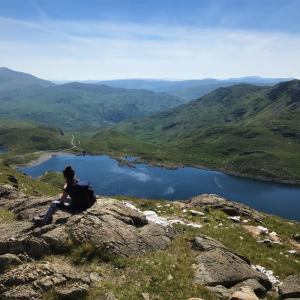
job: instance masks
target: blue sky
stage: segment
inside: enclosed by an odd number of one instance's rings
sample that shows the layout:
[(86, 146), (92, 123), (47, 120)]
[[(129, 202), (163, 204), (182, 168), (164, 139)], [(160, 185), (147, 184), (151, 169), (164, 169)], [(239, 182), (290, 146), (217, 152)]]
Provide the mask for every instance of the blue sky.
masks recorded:
[(194, 1), (190, 0), (180, 1), (153, 0), (119, 1), (110, 0), (82, 1), (50, 0), (30, 1), (0, 0), (0, 65), (16, 70), (30, 73), (41, 78), (53, 80), (71, 80), (137, 78), (175, 78), (180, 79), (223, 78), (249, 76), (276, 77), (291, 77), (300, 78), (300, 0), (293, 1), (285, 0), (270, 0), (250, 1), (244, 0)]

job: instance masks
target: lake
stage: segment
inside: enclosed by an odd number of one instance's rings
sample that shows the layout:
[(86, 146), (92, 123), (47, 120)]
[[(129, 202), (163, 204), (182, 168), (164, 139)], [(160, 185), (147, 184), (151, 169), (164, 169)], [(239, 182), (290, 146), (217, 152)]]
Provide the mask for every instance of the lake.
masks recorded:
[(17, 169), (36, 179), (50, 169), (58, 172), (62, 172), (63, 168), (68, 165), (72, 165), (78, 178), (90, 181), (92, 186), (97, 194), (111, 196), (117, 195), (132, 196), (139, 198), (175, 200), (184, 200), (202, 194), (216, 194), (224, 197), (232, 201), (245, 204), (259, 211), (265, 212), (277, 215), (287, 219), (300, 221), (300, 186), (280, 184), (236, 177), (213, 171), (209, 171), (192, 168), (186, 168), (175, 170), (166, 170), (155, 167), (148, 167), (144, 164), (136, 164), (136, 168), (122, 167), (118, 167), (118, 162), (106, 156), (56, 156), (36, 166)]
[(0, 154), (3, 153), (8, 152), (4, 149), (1, 149), (0, 147)]

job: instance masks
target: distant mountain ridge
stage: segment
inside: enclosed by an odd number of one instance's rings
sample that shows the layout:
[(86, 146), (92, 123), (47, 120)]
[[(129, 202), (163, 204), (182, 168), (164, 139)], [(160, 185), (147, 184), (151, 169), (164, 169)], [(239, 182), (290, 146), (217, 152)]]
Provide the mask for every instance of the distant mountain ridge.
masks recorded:
[[(244, 83), (260, 85), (274, 85), (282, 81), (288, 81), (294, 78), (262, 78), (258, 76), (248, 76), (250, 77), (236, 78), (224, 79), (220, 80), (211, 78), (207, 78), (199, 80), (192, 80), (172, 81), (162, 80), (128, 79), (114, 80), (100, 81), (93, 84), (104, 84), (113, 87), (119, 88), (140, 89), (145, 89), (150, 90), (156, 92), (169, 92), (173, 91), (192, 87), (208, 85), (215, 84), (219, 87), (237, 84), (240, 83)], [(198, 97), (202, 96), (200, 93)]]
[(15, 119), (22, 119), (35, 121), (50, 125), (58, 126), (64, 130), (76, 127), (88, 125), (101, 127), (118, 123), (126, 119), (150, 115), (158, 111), (177, 106), (185, 102), (183, 99), (163, 93), (157, 93), (145, 90), (132, 90), (121, 88), (114, 88), (104, 85), (83, 84), (74, 82), (62, 85), (55, 85), (45, 88), (38, 85), (34, 85), (21, 89), (0, 92), (0, 104), (1, 106), (0, 117)]
[(32, 75), (26, 73), (14, 71), (9, 69), (5, 67), (0, 67), (0, 92), (5, 91), (18, 89), (23, 88), (25, 88), (32, 85), (38, 85), (42, 87), (48, 87), (56, 85), (53, 82), (41, 79), (38, 78)]

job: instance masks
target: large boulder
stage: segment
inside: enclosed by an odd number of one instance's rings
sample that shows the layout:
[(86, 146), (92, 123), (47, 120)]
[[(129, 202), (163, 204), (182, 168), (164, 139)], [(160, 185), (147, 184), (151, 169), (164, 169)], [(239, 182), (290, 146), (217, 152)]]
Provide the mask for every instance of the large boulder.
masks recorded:
[[(64, 293), (66, 299), (75, 299), (73, 298), (68, 298), (68, 295), (74, 296), (78, 295), (83, 296), (87, 291), (88, 287), (95, 279), (95, 274), (86, 272), (80, 270), (65, 264), (37, 263), (31, 263), (27, 264), (21, 265), (14, 269), (7, 271), (2, 275), (0, 277), (0, 299), (34, 299), (39, 297), (45, 292), (52, 290), (52, 289), (57, 290), (57, 293), (63, 297)], [(68, 283), (72, 283), (84, 288), (72, 288), (69, 293), (65, 290), (69, 289)]]
[(289, 276), (284, 280), (282, 285), (279, 286), (279, 293), (282, 299), (295, 298), (300, 298), (300, 275), (293, 275)]
[(80, 215), (70, 217), (66, 225), (73, 240), (78, 243), (91, 243), (100, 249), (105, 249), (111, 253), (121, 256), (126, 257), (159, 250), (165, 250), (170, 242), (177, 236), (177, 229), (170, 227), (166, 227), (150, 222), (148, 223), (144, 216), (137, 211), (130, 208), (118, 201), (114, 200), (96, 203), (92, 208)]
[(272, 288), (272, 285), (266, 276), (255, 270), (250, 265), (248, 259), (232, 251), (217, 241), (204, 235), (200, 235), (192, 240), (193, 248), (195, 250), (203, 251), (202, 253), (196, 257), (196, 275), (194, 279), (195, 282), (201, 285), (214, 287), (220, 285), (229, 288), (243, 281), (250, 279), (255, 279), (268, 290)]
[(5, 255), (0, 255), (0, 268), (2, 268), (11, 265), (21, 265), (22, 263), (22, 262), (16, 255), (10, 254), (3, 254)]

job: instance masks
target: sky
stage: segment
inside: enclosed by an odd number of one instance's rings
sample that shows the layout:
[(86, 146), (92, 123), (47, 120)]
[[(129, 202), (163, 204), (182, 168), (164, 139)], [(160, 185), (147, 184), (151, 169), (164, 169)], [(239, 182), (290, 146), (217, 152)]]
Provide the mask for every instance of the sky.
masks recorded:
[(257, 76), (272, 78), (300, 77), (300, 0), (213, 0), (209, 1), (203, 0), (127, 0), (118, 1), (112, 0), (86, 0), (82, 1), (68, 0), (20, 0), (0, 0), (0, 67), (5, 67), (17, 71), (25, 72), (46, 80), (102, 80), (131, 78), (174, 79), (230, 78), (234, 77)]

